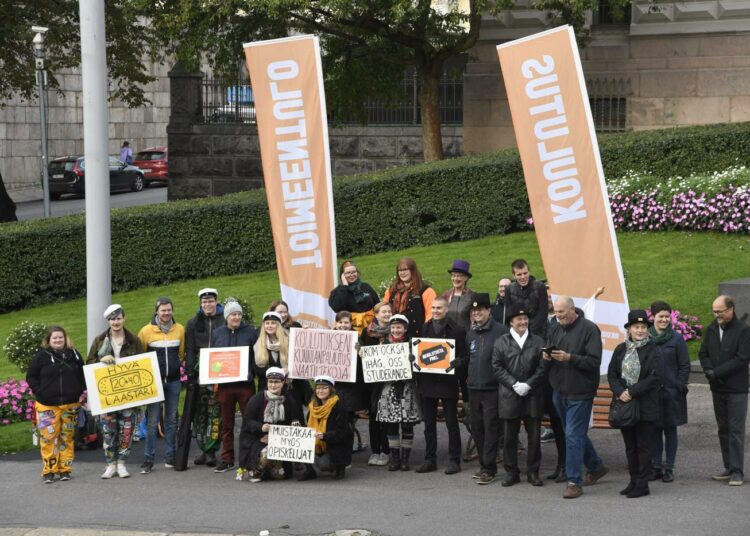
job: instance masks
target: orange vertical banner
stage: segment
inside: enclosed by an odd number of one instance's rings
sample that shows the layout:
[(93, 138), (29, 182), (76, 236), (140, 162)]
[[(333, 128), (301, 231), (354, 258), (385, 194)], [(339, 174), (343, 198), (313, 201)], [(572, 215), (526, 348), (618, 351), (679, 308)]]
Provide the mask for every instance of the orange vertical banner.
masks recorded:
[(614, 347), (624, 339), (623, 325), (627, 318), (628, 301), (604, 177), (575, 35), (570, 25), (558, 28), (500, 45), (497, 49), (508, 98), (518, 147), (522, 163), (537, 237), (546, 274), (554, 295), (570, 295), (579, 307), (583, 307), (598, 287), (606, 287), (602, 299), (597, 301), (593, 321), (601, 328), (604, 348), (601, 370), (605, 373)]
[(313, 36), (297, 36), (288, 38), (248, 43), (244, 47), (254, 96), (266, 194), (268, 202), (282, 297), (289, 304), (290, 314), (307, 326), (329, 328), (334, 316), (327, 303), (329, 292), (337, 283), (335, 226), (326, 109), (318, 38)]

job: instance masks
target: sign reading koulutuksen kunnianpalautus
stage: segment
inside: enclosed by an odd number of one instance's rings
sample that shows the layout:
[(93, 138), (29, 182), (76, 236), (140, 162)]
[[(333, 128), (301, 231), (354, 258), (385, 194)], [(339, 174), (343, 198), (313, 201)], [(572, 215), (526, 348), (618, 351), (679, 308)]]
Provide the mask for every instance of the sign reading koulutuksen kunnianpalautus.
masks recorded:
[(312, 428), (297, 426), (293, 426), (271, 425), (268, 436), (267, 455), (268, 459), (283, 461), (306, 463), (313, 463), (315, 452), (315, 437), (316, 431)]
[(360, 349), (360, 354), (364, 379), (365, 383), (387, 382), (391, 381), (408, 380), (412, 378), (412, 367), (409, 358), (410, 343), (398, 343), (369, 346), (365, 346)]
[(292, 328), (290, 334), (288, 361), (289, 376), (293, 378), (306, 379), (314, 379), (317, 375), (329, 375), (337, 382), (348, 382), (352, 383), (356, 381), (356, 363), (357, 355), (356, 351), (357, 335), (356, 331), (325, 330)]

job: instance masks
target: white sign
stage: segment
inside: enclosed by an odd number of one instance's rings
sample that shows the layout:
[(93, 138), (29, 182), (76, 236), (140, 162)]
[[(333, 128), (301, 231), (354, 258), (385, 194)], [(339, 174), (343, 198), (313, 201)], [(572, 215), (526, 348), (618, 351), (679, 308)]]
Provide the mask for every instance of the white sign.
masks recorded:
[(357, 331), (307, 329), (292, 328), (290, 334), (288, 361), (289, 377), (303, 379), (312, 379), (320, 375), (329, 375), (337, 382), (356, 382), (356, 364), (357, 354), (356, 350), (357, 336)]
[(242, 347), (208, 348), (202, 348), (200, 352), (199, 381), (200, 385), (227, 383), (241, 381), (247, 381), (249, 373), (249, 349), (246, 345)]
[(360, 351), (361, 355), (363, 374), (365, 383), (386, 382), (391, 381), (408, 380), (412, 378), (412, 367), (409, 358), (410, 343), (397, 343), (368, 346), (362, 347)]
[(314, 462), (315, 448), (315, 438), (316, 430), (312, 428), (297, 426), (293, 426), (271, 425), (268, 436), (267, 453), (268, 458), (274, 460), (295, 462), (312, 464)]

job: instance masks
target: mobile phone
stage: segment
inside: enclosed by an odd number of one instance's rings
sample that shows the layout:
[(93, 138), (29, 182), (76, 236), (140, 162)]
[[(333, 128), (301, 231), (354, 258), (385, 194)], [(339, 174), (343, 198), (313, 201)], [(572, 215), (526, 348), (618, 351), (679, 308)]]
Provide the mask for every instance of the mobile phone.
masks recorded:
[(554, 345), (550, 345), (552, 346), (544, 347), (543, 346), (542, 351), (547, 354), (551, 354), (553, 351), (560, 350)]

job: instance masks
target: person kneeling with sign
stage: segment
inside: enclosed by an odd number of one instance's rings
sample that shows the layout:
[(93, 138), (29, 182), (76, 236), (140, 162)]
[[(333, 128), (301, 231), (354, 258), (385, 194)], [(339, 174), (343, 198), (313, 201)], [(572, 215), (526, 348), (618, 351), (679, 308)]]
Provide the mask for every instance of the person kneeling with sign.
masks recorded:
[(267, 388), (254, 395), (247, 404), (243, 418), (239, 441), (240, 455), (239, 459), (240, 465), (237, 471), (237, 480), (256, 482), (263, 480), (277, 480), (291, 478), (293, 471), (292, 463), (267, 459), (267, 448), (269, 431), (272, 424), (298, 426), (301, 422), (301, 409), (292, 396), (282, 394), (286, 377), (284, 370), (277, 367), (269, 367), (265, 374)]
[[(348, 421), (348, 416), (335, 392), (335, 381), (331, 376), (322, 375), (315, 378), (315, 390), (313, 398), (309, 404), (309, 410), (308, 427), (316, 430), (315, 455), (315, 461), (314, 465), (319, 471), (328, 472), (334, 472), (334, 479), (342, 479), (345, 475), (345, 469), (351, 462), (352, 431)], [(313, 479), (317, 476), (313, 464), (305, 464), (305, 471), (297, 478), (301, 481)]]

